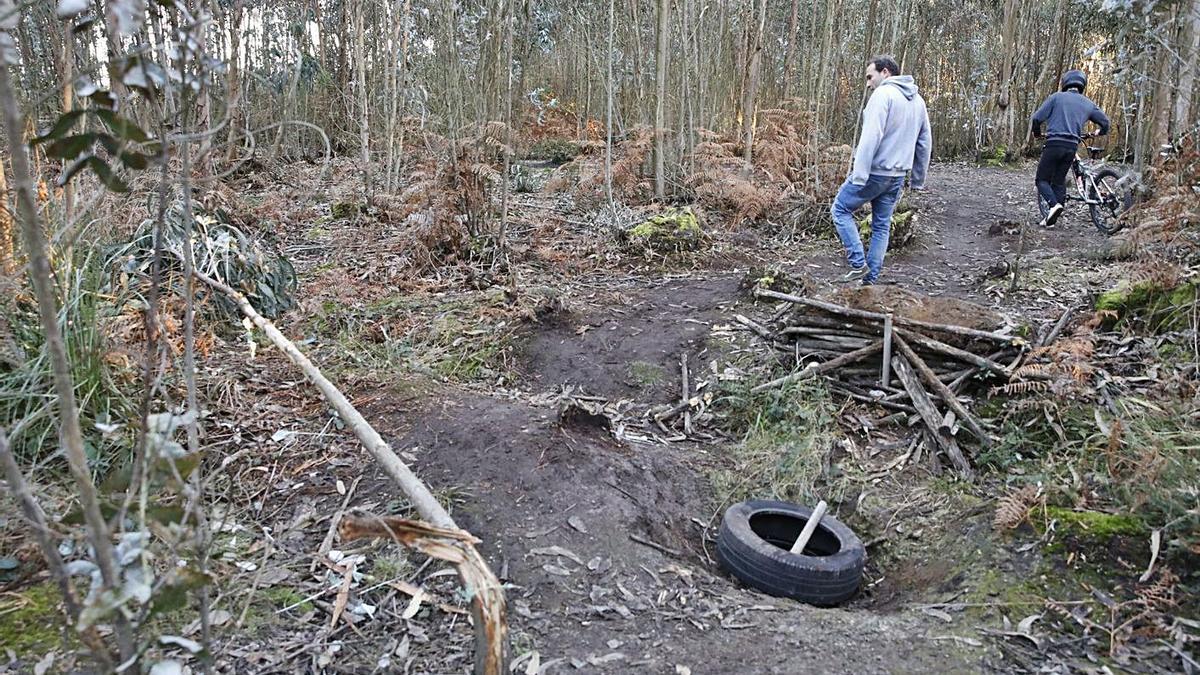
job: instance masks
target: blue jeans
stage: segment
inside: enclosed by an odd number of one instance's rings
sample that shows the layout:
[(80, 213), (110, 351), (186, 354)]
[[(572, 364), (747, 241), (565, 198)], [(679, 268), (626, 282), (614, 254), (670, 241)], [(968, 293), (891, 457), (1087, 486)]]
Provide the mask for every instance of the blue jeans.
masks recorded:
[[(891, 216), (900, 197), (904, 176), (885, 176), (872, 174), (865, 185), (855, 185), (847, 180), (840, 188), (831, 210), (836, 229), (845, 249), (849, 264), (856, 269), (866, 265), (868, 270), (863, 282), (874, 282), (880, 275), (889, 240)], [(853, 212), (868, 202), (872, 203), (871, 238), (864, 260), (864, 249)]]

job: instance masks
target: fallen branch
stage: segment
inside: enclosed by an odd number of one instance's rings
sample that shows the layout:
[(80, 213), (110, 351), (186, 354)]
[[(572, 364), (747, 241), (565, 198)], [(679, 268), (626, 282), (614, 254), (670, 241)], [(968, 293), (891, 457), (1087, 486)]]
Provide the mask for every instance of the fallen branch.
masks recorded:
[(1042, 339), (1038, 340), (1037, 347), (1043, 347), (1053, 343), (1065, 328), (1074, 314), (1077, 310), (1079, 306), (1073, 305), (1066, 309), (1058, 320), (1051, 329)]
[(749, 328), (761, 337), (769, 341), (773, 341), (775, 337), (767, 328), (743, 315), (737, 314), (733, 317), (737, 322)]
[(895, 330), (898, 334), (911, 343), (933, 352), (939, 353), (997, 374), (1006, 379), (1012, 374), (1002, 365), (992, 360), (953, 346), (913, 331), (900, 328)]
[(770, 389), (817, 376), (871, 355), (882, 350), (883, 346), (882, 340), (866, 346), (820, 364), (809, 364), (805, 369), (754, 387), (751, 393), (757, 393)]
[(892, 364), (893, 369), (903, 384), (918, 414), (928, 429), (933, 440), (947, 455), (963, 477), (969, 480), (973, 477), (973, 470), (955, 440), (940, 433), (940, 429), (943, 417), (936, 409), (905, 356), (901, 354), (893, 357)]
[[(686, 351), (681, 354), (681, 402), (688, 402), (690, 398), (690, 391), (688, 365), (688, 357)], [(692, 422), (690, 408), (684, 410), (684, 434), (690, 436), (692, 433)]]
[(319, 547), (317, 554), (311, 562), (309, 570), (310, 574), (314, 572), (320, 558), (328, 554), (332, 547), (338, 524), (346, 511), (347, 506), (354, 495), (359, 484), (362, 479), (361, 475), (355, 479), (346, 493), (339, 509), (331, 520), (325, 536)]
[(505, 601), (503, 589), (473, 545), (479, 541), (459, 528), (426, 486), (397, 455), (345, 396), (273, 323), (257, 312), (244, 295), (225, 284), (193, 270), (195, 278), (232, 298), (242, 311), (313, 383), (367, 450), (396, 482), (417, 511), (435, 531), (428, 535), (450, 543), (429, 543), (430, 539), (415, 539), (405, 543), (432, 556), (455, 563), (465, 586), (473, 592), (475, 619), (475, 674), (480, 675), (500, 675), (508, 670), (507, 627), (504, 613)]
[(675, 550), (657, 543), (648, 539), (639, 536), (631, 532), (628, 537), (633, 541), (657, 550), (666, 554), (676, 557), (682, 557), (681, 553)]
[(916, 414), (916, 409), (908, 405), (876, 397), (872, 397), (864, 390), (852, 384), (835, 380), (829, 380), (829, 385), (832, 390), (856, 400), (877, 405), (883, 408), (909, 414)]
[[(759, 296), (800, 304), (844, 316), (876, 322), (883, 324), (886, 314), (847, 307), (823, 301), (758, 288), (755, 293)], [(961, 326), (922, 321), (895, 315), (893, 320), (895, 324), (912, 327), (924, 328), (966, 337), (990, 340), (1006, 344), (1018, 344), (1022, 342), (1020, 338)]]

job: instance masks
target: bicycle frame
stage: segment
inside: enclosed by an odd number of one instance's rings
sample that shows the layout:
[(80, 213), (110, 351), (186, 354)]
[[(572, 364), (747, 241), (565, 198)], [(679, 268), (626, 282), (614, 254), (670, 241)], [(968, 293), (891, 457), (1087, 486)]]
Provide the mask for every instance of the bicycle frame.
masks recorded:
[(1102, 200), (1096, 199), (1088, 199), (1086, 194), (1100, 194), (1090, 167), (1084, 165), (1081, 159), (1077, 155), (1072, 162), (1071, 169), (1074, 179), (1076, 194), (1068, 193), (1066, 197), (1068, 201), (1078, 201), (1090, 205), (1102, 204)]

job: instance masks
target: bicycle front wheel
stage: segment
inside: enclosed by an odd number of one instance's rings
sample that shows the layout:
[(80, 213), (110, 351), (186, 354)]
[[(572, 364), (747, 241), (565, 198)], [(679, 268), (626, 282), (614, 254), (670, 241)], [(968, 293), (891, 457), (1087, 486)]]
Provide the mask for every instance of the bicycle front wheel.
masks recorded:
[(1087, 198), (1092, 222), (1099, 231), (1106, 235), (1111, 235), (1123, 228), (1125, 223), (1119, 217), (1132, 206), (1133, 199), (1132, 192), (1119, 188), (1120, 174), (1112, 168), (1104, 168), (1097, 172), (1087, 183)]

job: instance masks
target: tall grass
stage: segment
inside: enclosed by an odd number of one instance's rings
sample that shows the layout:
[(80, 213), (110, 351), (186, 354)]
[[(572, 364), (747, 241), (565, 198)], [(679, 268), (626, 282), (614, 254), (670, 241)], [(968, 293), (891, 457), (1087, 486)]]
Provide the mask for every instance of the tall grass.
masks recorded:
[[(133, 374), (129, 366), (114, 358), (113, 346), (105, 332), (121, 305), (105, 292), (105, 276), (102, 266), (94, 256), (82, 256), (77, 265), (65, 260), (56, 261), (55, 275), (60, 295), (59, 326), (66, 343), (88, 458), (95, 469), (102, 470), (129, 451), (128, 435), (136, 411), (131, 395)], [(25, 358), (0, 360), (0, 424), (9, 430), (14, 451), (23, 463), (51, 464), (59, 454), (51, 366), (35, 302), (30, 294), (19, 292), (0, 303), (0, 316), (8, 331), (8, 349)], [(104, 433), (97, 425), (117, 425), (118, 429)]]

